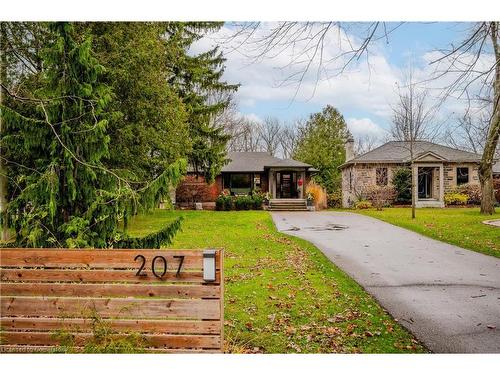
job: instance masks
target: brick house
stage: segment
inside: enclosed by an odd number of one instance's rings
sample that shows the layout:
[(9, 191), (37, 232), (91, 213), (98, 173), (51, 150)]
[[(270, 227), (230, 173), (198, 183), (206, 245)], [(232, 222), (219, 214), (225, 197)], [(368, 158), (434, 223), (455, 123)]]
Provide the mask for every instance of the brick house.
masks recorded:
[[(417, 207), (444, 207), (444, 193), (453, 190), (457, 185), (469, 183), (479, 185), (478, 167), (481, 155), (468, 152), (426, 141), (416, 141), (414, 145), (414, 161), (412, 169), (412, 175), (417, 186), (415, 197)], [(354, 203), (359, 192), (368, 187), (376, 185), (380, 186), (391, 185), (393, 175), (396, 169), (405, 166), (410, 166), (410, 148), (408, 142), (390, 141), (375, 149), (364, 154), (354, 157), (353, 147), (355, 142), (351, 139), (346, 142), (346, 162), (340, 167), (342, 171), (342, 201), (343, 207), (349, 207)]]
[(177, 188), (175, 200), (179, 206), (192, 206), (193, 202), (202, 202), (207, 209), (213, 206), (218, 195), (225, 189), (229, 190), (231, 195), (241, 195), (248, 194), (254, 190), (258, 189), (263, 192), (269, 192), (270, 200), (291, 200), (304, 201), (304, 189), (310, 178), (310, 174), (315, 171), (309, 164), (291, 159), (282, 159), (265, 152), (228, 152), (229, 163), (225, 165), (213, 184), (207, 184), (202, 176), (197, 176), (191, 170)]

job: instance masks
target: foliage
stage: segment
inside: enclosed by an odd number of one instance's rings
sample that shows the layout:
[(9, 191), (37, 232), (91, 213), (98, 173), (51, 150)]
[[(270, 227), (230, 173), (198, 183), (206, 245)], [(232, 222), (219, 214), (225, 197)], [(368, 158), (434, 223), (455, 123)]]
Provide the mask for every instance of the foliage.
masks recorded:
[(265, 194), (259, 193), (253, 193), (251, 194), (252, 202), (252, 209), (255, 210), (262, 210), (262, 208), (265, 198)]
[(360, 200), (355, 203), (354, 207), (359, 210), (372, 208), (373, 206), (371, 202), (367, 200)]
[(406, 167), (400, 167), (394, 171), (391, 183), (394, 187), (396, 194), (395, 201), (398, 203), (407, 203), (411, 202), (411, 194), (412, 174), (411, 169)]
[[(355, 353), (421, 352), (425, 350), (367, 293), (354, 281), (332, 263), (315, 247), (306, 241), (277, 232), (269, 213), (260, 211), (219, 212), (215, 211), (183, 211), (183, 231), (177, 235), (171, 247), (180, 249), (213, 247), (224, 248), (225, 284), (225, 318), (225, 350), (230, 352), (287, 353), (295, 352), (308, 353)], [(182, 213), (156, 209), (152, 214), (137, 216), (130, 224), (130, 233), (139, 236), (158, 229)]]
[(470, 204), (480, 204), (481, 200), (481, 190), (480, 185), (476, 184), (472, 184), (468, 183), (469, 184), (464, 184), (457, 186), (456, 190), (454, 191), (458, 193), (465, 194), (467, 197), (467, 203)]
[(446, 205), (466, 205), (468, 201), (468, 197), (467, 195), (463, 193), (453, 192), (448, 192), (444, 194), (444, 201)]
[(216, 210), (221, 211), (229, 211), (233, 209), (238, 210), (262, 210), (262, 205), (263, 205), (266, 194), (259, 191), (255, 190), (249, 195), (230, 196), (228, 190), (224, 190), (216, 199)]
[(312, 114), (301, 131), (296, 150), (293, 158), (309, 164), (320, 171), (314, 177), (315, 181), (326, 188), (327, 192), (331, 193), (340, 188), (341, 180), (340, 165), (345, 162), (345, 152), (344, 143), (348, 136), (348, 132), (346, 124), (343, 117), (338, 110), (328, 104), (320, 113)]
[(179, 184), (176, 190), (176, 202), (184, 202), (188, 203), (203, 202), (210, 201), (212, 197), (212, 187), (206, 183), (203, 178), (203, 182), (190, 182), (187, 178)]
[[(102, 319), (94, 309), (90, 315), (91, 323), (91, 336), (85, 342), (83, 348), (83, 353), (105, 353), (107, 354), (130, 353), (128, 354), (145, 352), (146, 338), (137, 332), (129, 332), (124, 335), (118, 335), (117, 331), (113, 329), (108, 321)], [(54, 333), (54, 339), (58, 341), (59, 345), (55, 348), (54, 352), (59, 353), (71, 353), (82, 352), (75, 343), (74, 336), (68, 331), (62, 329)]]
[[(119, 246), (122, 240), (131, 241), (126, 234), (119, 231), (119, 224), (122, 220), (126, 228), (128, 218), (139, 211), (151, 209), (168, 196), (169, 188), (177, 183), (186, 170), (186, 161), (178, 158), (170, 164), (161, 166), (155, 171), (154, 178), (140, 182), (130, 177), (130, 171), (111, 169), (107, 163), (110, 156), (109, 119), (113, 117), (107, 110), (113, 95), (110, 88), (103, 80), (105, 69), (97, 60), (91, 46), (91, 38), (77, 34), (70, 23), (55, 23), (50, 25), (50, 32), (54, 42), (47, 46), (42, 54), (43, 73), (38, 77), (37, 84), (40, 88), (27, 93), (28, 99), (2, 101), (2, 148), (8, 161), (9, 188), (11, 197), (7, 213), (9, 224), (15, 228), (17, 245), (31, 247), (106, 247)], [(156, 241), (170, 239), (176, 226), (157, 234)], [(137, 246), (144, 247), (140, 240), (132, 240)]]
[(143, 237), (135, 237), (126, 236), (126, 238), (119, 240), (114, 245), (115, 248), (126, 248), (124, 249), (143, 248), (150, 249), (155, 248), (159, 248), (163, 245), (166, 245), (171, 243), (176, 233), (181, 229), (182, 217), (179, 218), (160, 229), (160, 230)]
[(185, 106), (188, 115), (189, 133), (192, 143), (192, 147), (188, 156), (190, 164), (196, 173), (203, 174), (208, 182), (212, 182), (226, 163), (226, 145), (230, 137), (225, 134), (223, 125), (214, 122), (216, 116), (229, 106), (230, 96), (239, 86), (230, 84), (222, 80), (225, 59), (217, 47), (199, 54), (193, 54), (191, 50), (192, 44), (201, 39), (206, 33), (217, 31), (223, 23), (205, 22), (170, 22), (165, 25), (166, 44), (168, 52), (166, 62), (172, 73), (167, 80), (180, 97)]
[[(500, 241), (498, 241), (498, 228), (493, 226), (486, 225), (481, 222), (486, 219), (480, 213), (478, 208), (471, 208), (455, 207), (451, 208), (434, 209), (432, 208), (419, 208), (416, 219), (411, 219), (410, 208), (389, 208), (383, 211), (367, 210), (363, 211), (364, 214), (374, 217), (419, 233), (451, 244), (497, 257), (500, 257)], [(500, 213), (498, 213), (487, 219), (500, 219)]]
[(231, 196), (229, 195), (221, 194), (217, 197), (216, 202), (216, 210), (230, 211), (233, 207), (233, 200)]
[(499, 203), (500, 205), (500, 178), (497, 178), (493, 180), (493, 183), (495, 198), (498, 206)]
[(154, 178), (172, 163), (181, 158), (185, 158), (191, 147), (187, 109), (178, 93), (168, 82), (168, 78), (175, 74), (173, 68), (165, 63), (165, 57), (170, 51), (164, 40), (164, 24), (148, 22), (94, 22), (74, 24), (79, 37), (91, 36), (92, 48), (97, 59), (107, 69), (103, 72), (102, 81), (112, 89), (114, 100), (106, 107), (109, 113), (108, 132), (112, 140), (109, 144), (109, 164), (111, 168), (128, 170), (130, 179), (140, 181)]
[(342, 205), (342, 192), (339, 190), (337, 190), (327, 195), (327, 203), (329, 208), (340, 208)]
[(251, 196), (247, 195), (241, 195), (235, 197), (233, 202), (236, 210), (249, 210), (254, 207), (253, 206), (253, 200)]
[(377, 210), (382, 210), (383, 207), (388, 207), (393, 202), (396, 195), (395, 189), (391, 186), (383, 186), (373, 185), (367, 187), (367, 192), (366, 192), (368, 199), (373, 205)]
[(327, 202), (327, 195), (324, 188), (320, 185), (313, 181), (311, 181), (307, 184), (305, 192), (308, 199), (312, 199), (317, 210), (318, 209), (326, 208)]

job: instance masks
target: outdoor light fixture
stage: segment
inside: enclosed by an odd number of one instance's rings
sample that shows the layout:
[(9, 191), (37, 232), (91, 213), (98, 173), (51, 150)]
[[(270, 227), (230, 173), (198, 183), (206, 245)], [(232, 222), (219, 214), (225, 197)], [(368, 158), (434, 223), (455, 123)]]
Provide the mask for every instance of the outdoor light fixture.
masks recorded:
[(216, 251), (214, 250), (204, 250), (203, 255), (203, 277), (204, 281), (207, 281), (212, 282), (216, 280), (216, 264), (215, 259)]

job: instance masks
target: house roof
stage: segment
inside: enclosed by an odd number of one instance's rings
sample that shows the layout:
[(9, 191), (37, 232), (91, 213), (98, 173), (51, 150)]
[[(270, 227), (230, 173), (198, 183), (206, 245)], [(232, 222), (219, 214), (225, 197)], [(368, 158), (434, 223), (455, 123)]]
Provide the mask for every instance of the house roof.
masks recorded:
[(282, 168), (309, 168), (311, 165), (291, 159), (281, 159), (273, 156), (266, 152), (228, 152), (228, 158), (230, 162), (222, 168), (222, 172), (263, 172), (265, 168), (273, 167)]
[[(409, 142), (399, 141), (390, 141), (373, 150), (349, 160), (340, 167), (358, 163), (405, 163), (410, 161), (410, 151)], [(423, 158), (427, 156), (447, 162), (480, 162), (481, 155), (461, 150), (438, 144), (426, 141), (416, 141), (414, 144), (414, 159)]]

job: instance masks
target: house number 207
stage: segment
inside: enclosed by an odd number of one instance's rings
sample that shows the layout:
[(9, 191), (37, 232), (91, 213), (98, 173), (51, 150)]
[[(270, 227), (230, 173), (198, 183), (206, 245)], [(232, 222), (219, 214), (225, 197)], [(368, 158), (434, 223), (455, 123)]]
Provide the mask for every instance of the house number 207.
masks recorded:
[[(155, 256), (152, 260), (151, 269), (154, 276), (161, 279), (167, 272), (167, 259), (163, 256)], [(146, 259), (143, 255), (139, 254), (134, 258), (134, 262), (140, 260), (141, 264), (135, 276), (147, 276), (146, 272), (142, 270), (144, 270)], [(176, 277), (179, 277), (184, 260), (185, 256), (181, 255), (179, 256), (173, 256), (173, 258), (179, 259), (179, 262), (176, 274)], [(162, 272), (157, 272), (159, 268)]]

